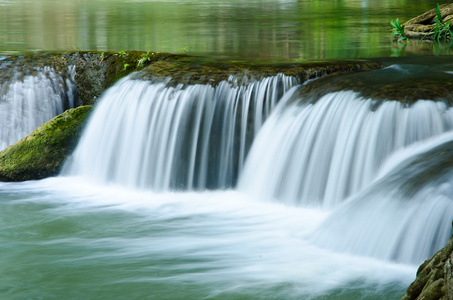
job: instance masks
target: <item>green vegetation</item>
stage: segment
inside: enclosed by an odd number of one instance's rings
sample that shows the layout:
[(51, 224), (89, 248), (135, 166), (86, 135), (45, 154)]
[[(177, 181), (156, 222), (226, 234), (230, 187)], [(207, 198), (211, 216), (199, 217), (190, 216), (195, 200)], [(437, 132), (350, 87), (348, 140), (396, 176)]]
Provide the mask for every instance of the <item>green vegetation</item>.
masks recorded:
[(149, 52), (142, 54), (141, 58), (139, 59), (137, 63), (137, 67), (143, 67), (145, 62), (150, 61), (151, 61), (154, 56), (154, 52), (147, 51)]
[[(431, 30), (425, 33), (421, 40), (423, 40), (428, 37), (432, 35), (434, 41), (439, 41), (443, 37), (445, 41), (453, 35), (452, 27), (449, 21), (444, 21), (442, 17), (440, 9), (440, 5), (437, 3), (435, 10), (436, 17), (434, 18)], [(391, 25), (393, 28), (393, 35), (399, 36), (398, 42), (405, 40), (410, 41), (406, 34), (404, 30), (406, 25), (401, 25), (398, 18), (395, 20), (391, 20)]]
[(401, 25), (398, 18), (395, 20), (391, 20), (391, 22), (390, 22), (393, 28), (394, 28), (393, 35), (398, 35), (400, 36), (398, 40), (398, 42), (400, 42), (404, 40), (410, 41), (406, 35), (404, 31), (405, 25)]
[(129, 55), (124, 51), (119, 51), (118, 54), (121, 58), (125, 58)]
[(77, 108), (68, 110), (62, 114), (47, 122), (18, 142), (6, 148), (0, 152), (0, 181), (21, 181), (39, 179), (56, 175), (58, 174), (65, 159), (73, 150), (81, 134), (81, 132), (92, 108), (91, 106), (82, 106)]
[(185, 54), (186, 54), (186, 50), (190, 47), (189, 46), (185, 46), (185, 47), (178, 49), (177, 52), (181, 52), (180, 51), (184, 53)]
[(439, 40), (442, 36), (443, 34), (445, 41), (447, 38), (448, 33), (450, 37), (453, 36), (453, 33), (451, 29), (450, 23), (449, 21), (445, 22), (444, 22), (440, 12), (440, 8), (438, 3), (436, 9), (436, 17), (434, 20), (435, 23), (432, 30), (434, 33), (434, 37), (432, 37), (436, 40)]

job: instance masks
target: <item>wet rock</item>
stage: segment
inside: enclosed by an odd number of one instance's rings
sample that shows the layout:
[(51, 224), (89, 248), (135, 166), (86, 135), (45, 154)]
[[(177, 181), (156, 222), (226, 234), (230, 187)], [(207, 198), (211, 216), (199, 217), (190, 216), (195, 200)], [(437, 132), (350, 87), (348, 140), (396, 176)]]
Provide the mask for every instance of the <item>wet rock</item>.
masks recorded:
[(452, 271), (453, 247), (453, 237), (444, 248), (440, 250), (429, 259), (424, 262), (418, 269), (416, 278), (407, 290), (406, 295), (402, 296), (402, 300), (426, 300), (430, 299), (434, 300), (441, 299), (449, 300), (453, 299), (453, 295), (452, 291), (453, 285)]
[(382, 68), (380, 64), (374, 61), (366, 60), (350, 60), (298, 63), (277, 63), (271, 64), (267, 63), (224, 60), (211, 60), (201, 57), (180, 56), (167, 60), (161, 60), (152, 64), (134, 77), (137, 79), (149, 80), (159, 78), (171, 78), (170, 84), (208, 84), (215, 85), (221, 81), (226, 80), (232, 75), (239, 79), (238, 82), (247, 81), (251, 79), (259, 79), (263, 77), (274, 76), (280, 73), (289, 76), (293, 76), (299, 78), (300, 82), (304, 82), (309, 79), (320, 77), (327, 74), (353, 72), (363, 70), (369, 70)]
[(127, 75), (132, 72), (137, 71), (157, 61), (162, 60), (171, 59), (178, 56), (173, 54), (154, 52), (145, 52), (131, 51), (129, 52), (79, 52), (57, 53), (25, 53), (18, 56), (5, 56), (0, 63), (0, 79), (3, 81), (23, 78), (26, 75), (31, 75), (39, 69), (46, 68), (50, 68), (71, 78), (74, 82), (77, 88), (82, 105), (90, 105), (94, 104), (99, 96), (119, 79)]
[[(202, 57), (195, 57), (186, 55), (155, 52), (122, 51), (118, 52), (76, 52), (56, 54), (26, 54), (14, 57), (8, 56), (0, 62), (0, 79), (4, 76), (14, 76), (19, 72), (28, 73), (35, 68), (49, 67), (59, 72), (68, 74), (75, 82), (82, 105), (93, 105), (104, 91), (121, 78), (133, 72), (143, 70), (133, 76), (137, 79), (148, 80), (159, 78), (171, 78), (171, 85), (184, 84), (210, 84), (214, 85), (223, 80), (227, 80), (231, 75), (248, 80), (252, 78), (258, 79), (263, 77), (277, 75), (278, 73), (298, 77), (301, 82), (328, 74), (337, 73), (353, 72), (363, 70), (379, 69), (381, 65), (375, 61), (365, 60), (351, 60), (297, 63), (268, 63), (210, 59)], [(13, 71), (5, 72), (6, 68), (10, 68), (14, 66)], [(75, 68), (75, 74), (72, 74), (71, 68)]]
[(388, 100), (395, 100), (409, 105), (419, 100), (429, 100), (442, 101), (448, 103), (449, 105), (453, 104), (453, 73), (449, 68), (453, 68), (451, 59), (447, 61), (443, 59), (435, 63), (423, 65), (419, 64), (413, 64), (400, 60), (401, 64), (396, 64), (377, 70), (358, 72), (346, 74), (336, 74), (320, 78), (309, 83), (301, 88), (299, 92), (303, 98), (309, 101), (315, 101), (321, 97), (329, 93), (348, 90), (357, 92), (362, 97), (366, 99), (375, 99), (377, 103)]
[(82, 106), (77, 108), (68, 110), (62, 114), (47, 122), (18, 142), (9, 146), (0, 152), (0, 181), (23, 181), (40, 179), (58, 174), (64, 160), (73, 150), (81, 134), (82, 129), (92, 108), (91, 106)]
[(128, 52), (121, 51), (119, 52), (80, 52), (66, 53), (59, 55), (52, 55), (45, 63), (57, 69), (65, 69), (71, 66), (75, 66), (75, 74), (74, 78), (83, 105), (91, 105), (95, 103), (98, 98), (106, 89), (114, 84), (119, 79), (135, 71), (137, 71), (157, 61), (162, 60), (170, 59), (178, 56), (167, 53), (130, 51)]

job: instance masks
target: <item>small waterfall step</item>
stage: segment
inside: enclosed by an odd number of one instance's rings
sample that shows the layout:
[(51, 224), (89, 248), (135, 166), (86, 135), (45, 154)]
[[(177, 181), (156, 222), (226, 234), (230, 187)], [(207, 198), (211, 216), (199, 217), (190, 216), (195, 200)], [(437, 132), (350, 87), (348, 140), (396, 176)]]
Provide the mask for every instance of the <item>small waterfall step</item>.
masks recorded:
[(65, 167), (65, 174), (85, 176), (103, 182), (111, 182), (137, 188), (152, 189), (156, 191), (175, 190), (196, 190), (226, 188), (233, 187), (242, 168), (252, 141), (275, 106), (291, 87), (298, 84), (297, 78), (280, 74), (275, 76), (240, 82), (233, 76), (213, 86), (208, 84), (173, 85), (169, 83), (171, 79), (154, 81), (135, 80), (128, 76), (106, 91), (95, 109), (81, 140), (72, 157)]
[(16, 142), (47, 121), (64, 112), (66, 109), (73, 108), (79, 105), (79, 100), (76, 87), (73, 78), (75, 74), (74, 68), (69, 69), (68, 74), (55, 71), (55, 70), (49, 67), (37, 67), (22, 65), (20, 60), (12, 62), (3, 60), (0, 65), (0, 150)]

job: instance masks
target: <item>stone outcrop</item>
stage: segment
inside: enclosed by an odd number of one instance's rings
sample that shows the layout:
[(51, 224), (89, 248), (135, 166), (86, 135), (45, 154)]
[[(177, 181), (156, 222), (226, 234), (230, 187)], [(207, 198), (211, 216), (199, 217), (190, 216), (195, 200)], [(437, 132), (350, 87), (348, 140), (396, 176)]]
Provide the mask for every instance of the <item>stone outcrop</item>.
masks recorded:
[(0, 65), (0, 79), (6, 68), (11, 68), (10, 74), (17, 72), (28, 72), (37, 67), (49, 67), (61, 73), (66, 74), (72, 65), (75, 69), (74, 80), (82, 105), (93, 105), (101, 94), (118, 80), (135, 71), (144, 71), (136, 74), (134, 78), (147, 80), (162, 77), (172, 77), (172, 84), (215, 84), (222, 80), (226, 80), (231, 74), (240, 77), (249, 77), (260, 78), (264, 76), (272, 76), (280, 73), (298, 77), (303, 82), (309, 79), (332, 73), (342, 73), (363, 70), (377, 69), (381, 67), (379, 63), (369, 60), (350, 60), (315, 62), (297, 63), (285, 63), (271, 64), (267, 63), (224, 60), (213, 60), (202, 57), (189, 56), (184, 54), (175, 54), (155, 52), (147, 52), (130, 51), (126, 52), (77, 52), (58, 54), (27, 54), (20, 56), (10, 56), (3, 60), (3, 65)]
[[(442, 69), (443, 60), (433, 60), (430, 65), (421, 65), (411, 72), (406, 72), (395, 67), (338, 75), (334, 74), (313, 81), (302, 87), (299, 91), (307, 101), (314, 101), (329, 93), (347, 90), (354, 91), (360, 94), (365, 99), (369, 98), (378, 101), (394, 100), (407, 104), (411, 104), (419, 100), (435, 100), (453, 104), (453, 83), (451, 79), (452, 75)], [(399, 59), (398, 62), (404, 64), (405, 59)], [(396, 62), (391, 61), (387, 61), (392, 65)]]
[(427, 260), (419, 267), (415, 281), (408, 287), (406, 295), (403, 296), (402, 300), (436, 300), (440, 299), (445, 300), (453, 300), (453, 237), (444, 248), (440, 250), (429, 259)]
[[(434, 20), (436, 17), (436, 9), (434, 8), (404, 23), (405, 26), (404, 31), (408, 38), (413, 39), (433, 39), (434, 33), (431, 31), (435, 23)], [(451, 21), (449, 22), (452, 23), (453, 17), (453, 4), (444, 4), (440, 6), (440, 10), (443, 22)]]
[(16, 143), (9, 146), (0, 152), (0, 181), (22, 181), (40, 179), (58, 174), (65, 159), (73, 150), (81, 134), (82, 129), (92, 108), (91, 106), (83, 106), (69, 110), (47, 122)]
[(165, 78), (170, 77), (173, 84), (210, 84), (214, 85), (223, 80), (227, 80), (229, 76), (233, 75), (238, 78), (253, 78), (257, 79), (268, 76), (274, 76), (280, 73), (289, 76), (293, 76), (299, 78), (300, 82), (330, 74), (337, 73), (346, 73), (366, 70), (381, 69), (381, 64), (375, 61), (358, 59), (315, 62), (291, 63), (274, 63), (274, 64), (255, 62), (248, 62), (225, 60), (211, 60), (201, 57), (181, 56), (166, 60), (161, 60), (151, 64), (135, 77), (141, 79), (148, 80), (161, 77)]

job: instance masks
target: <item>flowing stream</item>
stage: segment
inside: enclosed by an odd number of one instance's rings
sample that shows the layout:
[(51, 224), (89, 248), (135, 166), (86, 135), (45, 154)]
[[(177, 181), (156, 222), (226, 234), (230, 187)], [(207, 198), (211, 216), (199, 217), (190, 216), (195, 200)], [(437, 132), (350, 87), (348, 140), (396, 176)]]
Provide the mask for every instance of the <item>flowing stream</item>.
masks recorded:
[[(126, 77), (103, 94), (72, 157), (67, 161), (62, 176), (38, 181), (0, 184), (0, 295), (6, 299), (389, 299), (399, 299), (413, 279), (418, 265), (446, 244), (452, 233), (453, 205), (453, 173), (449, 170), (453, 157), (453, 112), (447, 101), (423, 99), (407, 104), (392, 100), (380, 101), (362, 97), (359, 92), (346, 90), (328, 93), (313, 102), (299, 92), (301, 85), (295, 78), (280, 75), (241, 82), (234, 77), (215, 85), (170, 86), (168, 80), (148, 82)], [(400, 75), (409, 71), (406, 65), (396, 68)], [(438, 70), (447, 77), (450, 70)]]

